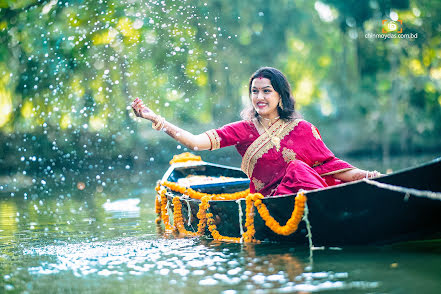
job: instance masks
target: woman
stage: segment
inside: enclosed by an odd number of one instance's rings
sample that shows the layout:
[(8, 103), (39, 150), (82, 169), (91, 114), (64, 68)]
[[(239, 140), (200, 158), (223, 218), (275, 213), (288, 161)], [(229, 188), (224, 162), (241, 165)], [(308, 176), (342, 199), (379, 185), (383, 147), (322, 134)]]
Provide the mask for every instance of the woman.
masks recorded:
[(228, 124), (216, 130), (210, 130), (198, 135), (194, 135), (166, 121), (145, 106), (141, 100), (137, 99), (131, 104), (136, 115), (149, 120), (153, 122), (153, 128), (157, 130), (163, 130), (174, 139), (193, 150), (213, 150), (227, 146), (234, 145), (243, 158), (241, 167), (250, 179), (250, 193), (258, 192), (266, 196), (271, 196), (296, 193), (299, 189), (310, 190), (325, 187), (339, 183), (374, 177), (380, 175), (377, 171), (373, 172), (361, 170), (335, 157), (331, 151), (325, 146), (317, 129), (310, 123), (301, 119), (295, 110), (295, 101), (291, 93), (291, 88), (285, 76), (277, 68), (263, 67), (256, 71), (251, 77), (249, 83), (249, 94), (251, 99), (252, 107), (243, 111), (242, 116), (244, 120)]

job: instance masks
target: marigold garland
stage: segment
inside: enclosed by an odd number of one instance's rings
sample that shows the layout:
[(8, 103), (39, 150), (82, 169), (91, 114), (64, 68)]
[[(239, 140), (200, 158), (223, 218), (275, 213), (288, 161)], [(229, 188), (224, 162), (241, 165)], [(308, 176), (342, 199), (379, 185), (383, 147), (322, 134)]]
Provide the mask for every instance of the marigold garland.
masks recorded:
[(174, 221), (174, 225), (181, 234), (186, 235), (193, 236), (197, 236), (199, 232), (193, 232), (186, 230), (184, 225), (182, 213), (182, 205), (180, 201), (179, 197), (174, 197), (173, 200), (173, 204), (174, 208), (173, 213)]
[(190, 198), (195, 199), (199, 199), (199, 200), (206, 196), (210, 197), (210, 200), (236, 200), (245, 198), (249, 193), (250, 190), (248, 189), (239, 192), (231, 193), (211, 194), (199, 192), (194, 190), (195, 189), (185, 187), (175, 182), (163, 181), (162, 185), (169, 188), (173, 191), (178, 192), (178, 193), (188, 195)]
[(157, 215), (157, 217), (155, 221), (158, 224), (160, 224), (161, 220), (161, 203), (160, 198), (156, 197), (155, 198), (155, 211)]
[(170, 221), (167, 209), (167, 204), (168, 200), (166, 196), (166, 189), (162, 189), (160, 193), (161, 205), (161, 217), (163, 222), (165, 226), (165, 230), (168, 231), (173, 231), (174, 229), (174, 228), (170, 223)]
[(204, 234), (207, 223), (207, 211), (209, 207), (209, 203), (207, 202), (211, 199), (210, 198), (209, 196), (205, 196), (201, 199), (201, 203), (199, 205), (199, 209), (197, 215), (197, 216), (199, 220), (197, 233), (200, 235)]
[(218, 241), (231, 242), (235, 243), (239, 243), (241, 242), (241, 238), (239, 237), (234, 237), (222, 236), (217, 229), (212, 213), (207, 213), (207, 224), (213, 238)]
[(161, 222), (161, 201), (160, 192), (161, 186), (159, 182), (155, 188), (156, 192), (158, 193), (156, 197), (155, 198), (155, 211), (157, 215), (156, 221), (155, 219), (156, 224), (160, 224)]
[(253, 242), (254, 238), (255, 231), (254, 222), (254, 213), (253, 204), (257, 195), (262, 195), (260, 194), (249, 194), (246, 198), (246, 219), (245, 226), (246, 230), (243, 235), (243, 240), (245, 243), (249, 243)]
[(175, 163), (191, 161), (202, 161), (201, 157), (188, 152), (183, 153), (178, 155), (174, 155), (172, 160), (169, 162), (170, 164), (171, 165)]
[(282, 226), (270, 215), (268, 210), (266, 206), (262, 201), (263, 196), (260, 194), (254, 202), (254, 206), (255, 205), (261, 217), (265, 222), (266, 226), (267, 226), (274, 232), (280, 235), (288, 236), (296, 231), (301, 220), (304, 212), (305, 207), (305, 203), (307, 199), (303, 192), (299, 192), (295, 198), (295, 203), (293, 211), (291, 216), (284, 226)]
[[(238, 243), (242, 241), (246, 243), (260, 242), (254, 239), (255, 232), (254, 221), (254, 207), (255, 205), (259, 214), (269, 228), (274, 232), (278, 234), (288, 236), (296, 231), (304, 213), (305, 203), (307, 199), (303, 192), (299, 192), (295, 198), (295, 202), (294, 209), (290, 218), (283, 227), (270, 215), (266, 206), (261, 200), (265, 197), (259, 193), (251, 194), (248, 189), (244, 191), (228, 194), (209, 194), (195, 191), (194, 189), (184, 187), (176, 183), (166, 181), (157, 185), (156, 189), (161, 199), (156, 198), (156, 212), (159, 218), (158, 219), (163, 221), (167, 232), (168, 231), (178, 230), (181, 234), (192, 236), (203, 235), (207, 226), (213, 238), (220, 241), (234, 242)], [(216, 200), (235, 200), (245, 198), (246, 204), (246, 220), (245, 224), (246, 230), (241, 238), (235, 237), (222, 236), (217, 229), (212, 213), (207, 213), (209, 206), (209, 201)], [(173, 212), (174, 222), (173, 227), (170, 222), (166, 207), (167, 203), (166, 190), (167, 186), (170, 190), (187, 195), (191, 198), (201, 200), (197, 216), (199, 220), (197, 232), (191, 232), (185, 229), (182, 213), (182, 205), (180, 201), (180, 197), (176, 196), (173, 199)]]

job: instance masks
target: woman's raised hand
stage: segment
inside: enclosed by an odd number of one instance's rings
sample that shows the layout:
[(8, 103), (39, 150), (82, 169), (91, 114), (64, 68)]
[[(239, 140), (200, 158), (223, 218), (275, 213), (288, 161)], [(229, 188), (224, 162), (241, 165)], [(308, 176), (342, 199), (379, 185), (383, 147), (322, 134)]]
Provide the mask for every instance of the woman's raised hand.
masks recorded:
[(180, 143), (193, 150), (208, 150), (211, 146), (211, 142), (209, 137), (204, 133), (198, 135), (194, 135), (168, 122), (162, 117), (154, 113), (152, 110), (145, 106), (143, 102), (138, 98), (132, 102), (131, 106), (136, 116), (152, 121), (152, 128), (158, 131), (163, 131)]
[(157, 118), (157, 116), (152, 110), (145, 106), (142, 100), (138, 98), (137, 98), (132, 102), (131, 106), (136, 116), (139, 117), (153, 121)]

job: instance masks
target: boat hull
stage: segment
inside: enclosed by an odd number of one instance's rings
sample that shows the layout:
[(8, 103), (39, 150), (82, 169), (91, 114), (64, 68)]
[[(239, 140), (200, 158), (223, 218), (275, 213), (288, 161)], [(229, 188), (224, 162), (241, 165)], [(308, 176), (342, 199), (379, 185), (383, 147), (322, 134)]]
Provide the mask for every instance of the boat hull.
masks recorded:
[[(312, 241), (315, 246), (342, 246), (353, 245), (386, 244), (415, 240), (424, 240), (441, 238), (441, 200), (411, 196), (402, 193), (380, 188), (363, 181), (359, 181), (323, 189), (306, 192), (308, 209), (308, 219), (311, 225)], [(378, 178), (376, 181), (397, 186), (441, 192), (441, 159), (439, 159), (415, 168), (405, 170)], [(221, 235), (233, 237), (239, 237), (241, 224), (245, 225), (245, 200), (235, 201), (210, 201), (210, 212), (213, 213), (217, 228)], [(262, 241), (273, 241), (292, 242), (298, 244), (308, 244), (306, 222), (301, 222), (297, 231), (289, 236), (281, 236), (271, 231), (266, 225), (255, 208), (254, 222), (256, 231), (255, 238)], [(262, 199), (271, 214), (282, 226), (290, 218), (294, 207), (295, 195), (274, 196)], [(181, 200), (184, 219), (188, 230), (196, 230), (198, 221), (197, 215), (199, 200)], [(216, 165), (215, 173), (227, 176), (240, 174), (240, 170)], [(196, 188), (203, 192), (214, 193), (212, 189), (224, 191), (231, 187), (223, 188), (210, 186), (200, 186)], [(203, 170), (208, 175), (213, 172), (209, 163)], [(235, 186), (233, 189), (246, 188), (246, 183), (241, 183), (242, 187)], [(239, 210), (243, 212), (239, 221)], [(190, 214), (190, 226), (187, 225)]]

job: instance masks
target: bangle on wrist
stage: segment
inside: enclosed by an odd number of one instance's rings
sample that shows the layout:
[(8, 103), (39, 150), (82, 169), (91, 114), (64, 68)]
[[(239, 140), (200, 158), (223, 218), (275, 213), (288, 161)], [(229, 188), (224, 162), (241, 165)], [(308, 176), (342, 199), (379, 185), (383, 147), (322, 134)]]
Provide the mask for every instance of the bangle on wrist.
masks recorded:
[(163, 117), (159, 116), (158, 115), (158, 120), (154, 123), (152, 124), (152, 128), (158, 131), (162, 130), (165, 124), (165, 119)]

